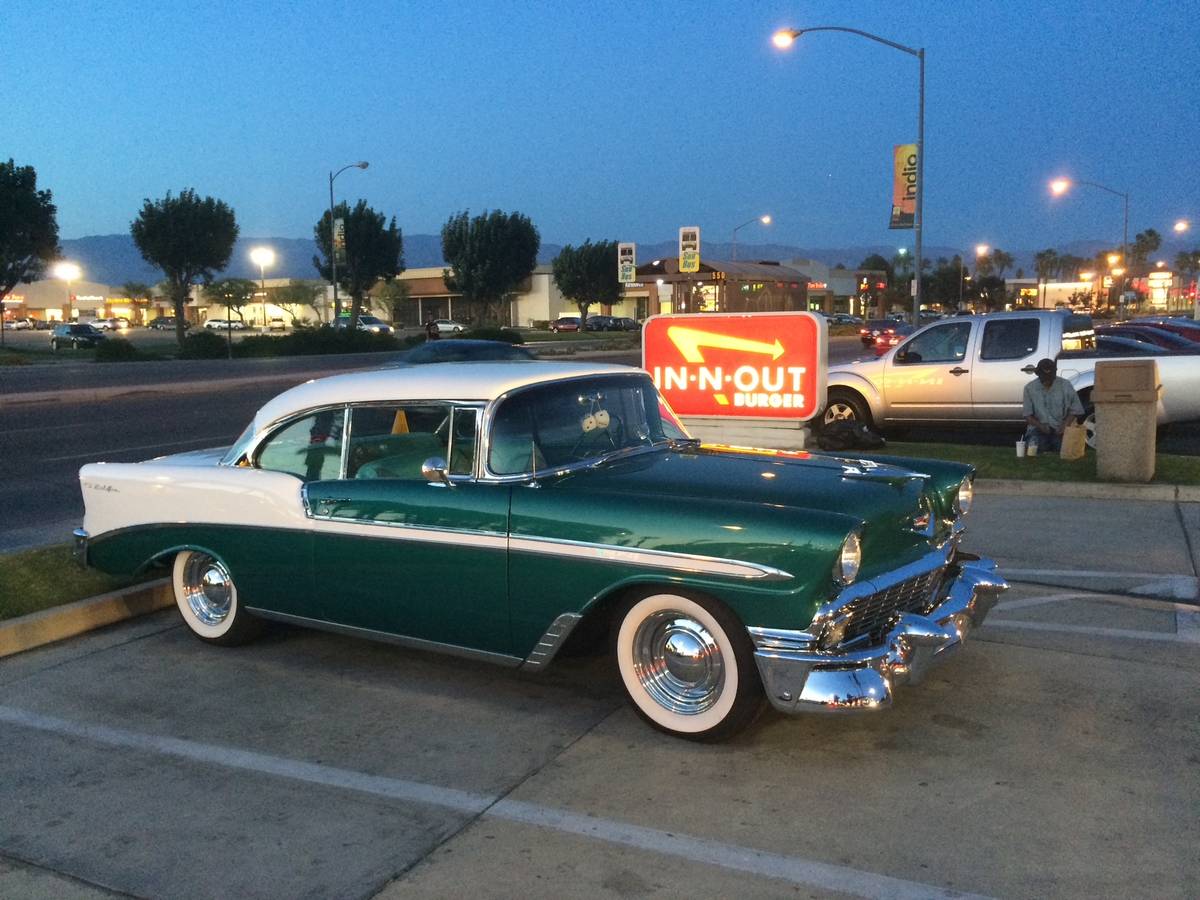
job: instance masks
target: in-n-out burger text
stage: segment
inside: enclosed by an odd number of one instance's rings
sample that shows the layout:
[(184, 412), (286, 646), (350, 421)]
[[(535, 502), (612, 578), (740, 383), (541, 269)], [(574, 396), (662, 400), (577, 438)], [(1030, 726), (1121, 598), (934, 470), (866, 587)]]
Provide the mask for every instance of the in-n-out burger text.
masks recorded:
[(803, 408), (805, 400), (803, 389), (806, 366), (741, 365), (729, 372), (720, 366), (702, 366), (655, 366), (651, 373), (657, 387), (664, 391), (712, 391), (718, 403), (749, 408)]

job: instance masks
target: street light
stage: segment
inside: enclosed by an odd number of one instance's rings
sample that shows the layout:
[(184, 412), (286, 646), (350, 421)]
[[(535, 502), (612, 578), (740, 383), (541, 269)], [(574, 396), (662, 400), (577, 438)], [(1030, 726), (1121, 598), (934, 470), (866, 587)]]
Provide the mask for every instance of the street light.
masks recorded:
[(770, 225), (772, 222), (772, 218), (768, 213), (767, 214), (751, 219), (737, 226), (733, 229), (732, 236), (731, 257), (733, 261), (736, 261), (736, 243), (737, 233), (740, 229), (756, 222), (760, 222), (764, 225)]
[(1181, 234), (1189, 230), (1190, 226), (1190, 222), (1185, 219), (1179, 219), (1173, 224), (1173, 229), (1177, 234)]
[(919, 91), (917, 157), (917, 174), (914, 227), (915, 251), (915, 268), (913, 310), (913, 324), (918, 323), (921, 297), (922, 263), (923, 196), (925, 78), (925, 48), (912, 48), (859, 29), (835, 26), (822, 26), (802, 29), (781, 29), (775, 32), (772, 38), (774, 45), (781, 50), (789, 49), (798, 37), (806, 33), (822, 31), (835, 31), (853, 34), (880, 43), (916, 57), (919, 63)]
[(63, 261), (55, 264), (52, 273), (55, 277), (65, 282), (67, 300), (66, 307), (66, 319), (70, 322), (74, 317), (73, 303), (71, 292), (71, 282), (81, 279), (82, 273), (80, 266), (74, 263)]
[(250, 253), (251, 260), (260, 267), (260, 285), (262, 292), (263, 324), (265, 330), (267, 323), (267, 297), (265, 287), (265, 268), (275, 264), (275, 252), (270, 247), (254, 247)]
[[(1065, 177), (1060, 177), (1051, 181), (1050, 188), (1053, 195), (1062, 196), (1067, 193), (1074, 184), (1090, 186), (1122, 198), (1124, 210), (1121, 260), (1127, 259), (1129, 204), (1129, 194), (1095, 182), (1081, 180), (1075, 181)], [(1119, 304), (1123, 316), (1124, 298), (1124, 283), (1119, 287), (1120, 295)], [(1110, 265), (1114, 264), (1110, 255)]]
[(340, 303), (338, 297), (337, 266), (337, 252), (335, 244), (334, 197), (333, 183), (336, 177), (348, 169), (355, 168), (366, 170), (370, 164), (366, 161), (362, 161), (344, 166), (336, 172), (330, 172), (329, 179), (330, 211), (330, 224), (331, 278), (333, 289), (334, 311), (334, 325), (337, 326), (340, 315)]

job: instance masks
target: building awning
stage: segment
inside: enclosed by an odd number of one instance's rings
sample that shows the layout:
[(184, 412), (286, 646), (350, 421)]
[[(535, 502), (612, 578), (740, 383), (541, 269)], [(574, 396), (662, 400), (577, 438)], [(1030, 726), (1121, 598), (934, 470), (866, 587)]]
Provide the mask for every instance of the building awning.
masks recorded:
[(667, 283), (684, 282), (694, 280), (714, 280), (754, 282), (791, 282), (807, 284), (810, 280), (808, 276), (797, 270), (771, 261), (745, 261), (701, 260), (699, 273), (679, 273), (679, 258), (672, 257), (637, 266), (638, 281), (647, 281), (661, 279)]

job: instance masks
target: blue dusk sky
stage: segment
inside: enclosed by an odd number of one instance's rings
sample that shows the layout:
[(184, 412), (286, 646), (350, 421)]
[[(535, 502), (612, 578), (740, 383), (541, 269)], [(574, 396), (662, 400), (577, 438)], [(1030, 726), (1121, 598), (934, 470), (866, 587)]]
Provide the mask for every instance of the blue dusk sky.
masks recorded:
[(161, 2), (8, 0), (0, 17), (3, 48), (4, 157), (37, 167), (40, 185), (53, 191), (63, 238), (125, 232), (144, 199), (190, 187), (230, 203), (246, 236), (307, 237), (328, 202), (328, 172), (363, 158), (371, 168), (344, 172), (336, 183), (339, 200), (364, 198), (410, 233), (434, 233), (457, 210), (516, 209), (530, 216), (546, 242), (671, 239), (681, 225), (699, 224), (708, 240), (728, 241), (732, 227), (767, 212), (776, 222), (742, 229), (738, 242), (828, 247), (876, 243), (911, 244), (911, 232), (888, 231), (892, 144), (916, 140), (917, 59), (850, 34), (812, 33), (783, 53), (769, 42), (775, 28), (840, 24), (927, 50), (926, 244), (968, 248), (979, 242), (1015, 249), (1063, 245), (1076, 240), (1120, 241), (1121, 199), (1088, 187), (1056, 200), (1046, 190), (1051, 177), (1064, 174), (1113, 186), (1131, 196), (1130, 233), (1153, 227), (1165, 235), (1164, 253), (1200, 244), (1200, 222), (1181, 240), (1170, 229), (1178, 218), (1200, 219), (1200, 15), (1182, 2), (746, 2), (340, 2), (336, 0)]

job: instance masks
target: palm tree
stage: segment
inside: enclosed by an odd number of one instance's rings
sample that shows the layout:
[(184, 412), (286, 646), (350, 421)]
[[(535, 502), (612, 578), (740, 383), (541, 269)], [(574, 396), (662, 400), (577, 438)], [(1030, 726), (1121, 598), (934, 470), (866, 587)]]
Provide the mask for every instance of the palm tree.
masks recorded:
[(1042, 292), (1041, 306), (1045, 306), (1045, 282), (1051, 275), (1057, 271), (1059, 264), (1059, 255), (1052, 247), (1034, 254), (1035, 269)]
[(997, 277), (1003, 278), (1005, 270), (1014, 263), (1014, 257), (1010, 254), (997, 248), (992, 251), (991, 258)]

